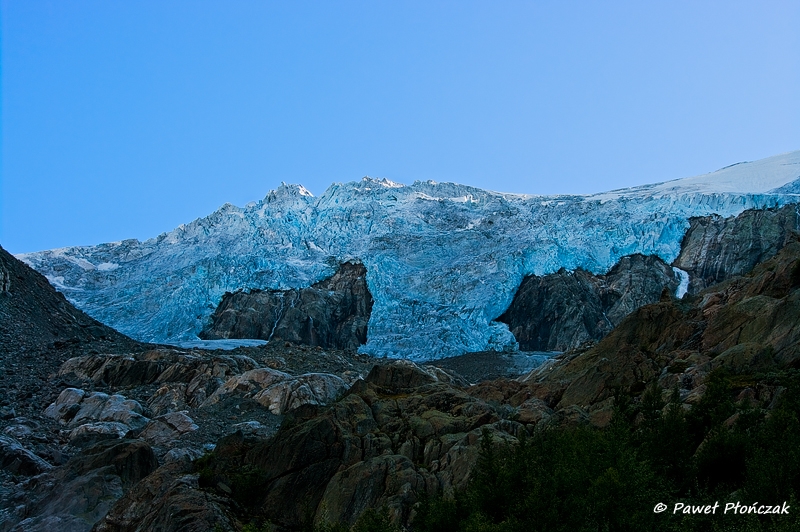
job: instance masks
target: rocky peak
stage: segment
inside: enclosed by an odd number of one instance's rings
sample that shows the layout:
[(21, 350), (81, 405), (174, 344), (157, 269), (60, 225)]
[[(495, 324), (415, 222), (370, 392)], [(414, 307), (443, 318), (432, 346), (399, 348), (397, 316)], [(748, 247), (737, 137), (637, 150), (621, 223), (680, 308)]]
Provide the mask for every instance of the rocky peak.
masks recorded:
[(264, 200), (267, 203), (282, 202), (292, 203), (303, 202), (310, 199), (313, 199), (313, 194), (301, 185), (295, 184), (288, 184), (283, 181), (277, 189), (270, 191)]

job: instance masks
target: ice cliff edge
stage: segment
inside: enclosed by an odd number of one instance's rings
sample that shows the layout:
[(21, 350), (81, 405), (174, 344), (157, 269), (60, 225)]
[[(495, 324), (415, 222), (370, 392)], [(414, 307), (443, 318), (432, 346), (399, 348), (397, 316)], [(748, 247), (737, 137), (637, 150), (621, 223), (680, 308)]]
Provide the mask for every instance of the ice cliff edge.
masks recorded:
[(42, 273), (80, 309), (140, 341), (194, 340), (225, 293), (239, 289), (285, 289), (306, 287), (334, 274), (339, 264), (352, 259), (363, 263), (374, 302), (368, 328), (368, 340), (361, 350), (371, 355), (425, 359), (457, 355), (467, 351), (515, 349), (516, 342), (506, 325), (494, 321), (509, 305), (523, 276), (579, 267), (598, 274), (608, 271), (621, 257), (635, 253), (656, 254), (669, 263), (676, 258), (690, 217), (717, 214), (730, 217), (750, 208), (776, 207), (800, 201), (800, 150), (749, 163), (740, 163), (706, 175), (587, 196), (539, 196), (496, 193), (453, 183), (418, 182), (408, 185), (366, 178), (358, 182), (333, 185), (317, 198), (298, 185), (282, 185), (260, 201), (241, 208), (227, 204), (212, 214), (146, 241), (130, 240), (87, 247), (70, 247), (17, 256)]

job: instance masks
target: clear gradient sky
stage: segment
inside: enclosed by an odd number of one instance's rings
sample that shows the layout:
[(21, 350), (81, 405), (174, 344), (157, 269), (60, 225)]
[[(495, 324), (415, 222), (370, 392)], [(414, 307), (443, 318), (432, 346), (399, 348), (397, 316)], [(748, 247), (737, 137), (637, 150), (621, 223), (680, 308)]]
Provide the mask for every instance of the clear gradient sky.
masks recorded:
[(453, 181), (499, 191), (542, 194), (594, 192), (700, 174), (737, 162), (800, 149), (800, 2), (596, 1), (511, 2), (245, 1), (2, 0), (2, 185), (0, 243), (14, 253), (153, 236), (211, 212), (227, 201), (239, 205), (262, 198), (283, 181), (302, 184), (318, 196), (333, 182), (356, 180), (367, 174), (409, 184), (416, 180)]

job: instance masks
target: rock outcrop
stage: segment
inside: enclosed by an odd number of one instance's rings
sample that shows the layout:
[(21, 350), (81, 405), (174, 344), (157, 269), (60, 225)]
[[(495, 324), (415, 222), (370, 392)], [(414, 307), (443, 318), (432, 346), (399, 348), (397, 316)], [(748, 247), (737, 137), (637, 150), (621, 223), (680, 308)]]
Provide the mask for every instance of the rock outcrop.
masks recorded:
[[(209, 511), (222, 521), (226, 508), (237, 507), (291, 529), (313, 523), (354, 523), (366, 509), (386, 507), (393, 521), (407, 525), (419, 497), (464, 487), (475, 464), (484, 430), (493, 434), (497, 445), (516, 442), (519, 435), (527, 430), (526, 425), (504, 418), (511, 410), (499, 409), (453, 385), (454, 377), (437, 368), (425, 368), (406, 361), (375, 366), (366, 378), (357, 382), (342, 399), (327, 407), (304, 405), (287, 417), (278, 433), (268, 440), (250, 437), (241, 430), (220, 440), (212, 454), (197, 462), (194, 477), (181, 477), (174, 471), (168, 480), (157, 480), (162, 487), (152, 487), (141, 493), (148, 506), (133, 498), (135, 490), (116, 504), (98, 530), (134, 530), (123, 525), (121, 516), (138, 513), (139, 522), (151, 522), (162, 507), (179, 507), (196, 482), (212, 503)], [(181, 479), (182, 493), (162, 488)]]
[(268, 368), (259, 368), (231, 378), (203, 404), (208, 405), (216, 403), (229, 394), (236, 394), (254, 400), (274, 414), (280, 415), (295, 409), (305, 404), (320, 405), (328, 404), (341, 396), (348, 387), (344, 380), (336, 375), (321, 373), (310, 373), (294, 377), (288, 374)]
[(508, 325), (523, 351), (559, 351), (576, 347), (590, 340), (599, 340), (607, 334), (631, 312), (641, 306), (659, 301), (664, 290), (674, 293), (680, 282), (674, 271), (662, 260), (656, 256), (645, 256), (637, 254), (624, 257), (605, 275), (596, 275), (581, 269), (569, 272), (563, 268), (556, 273), (544, 276), (529, 276), (524, 278), (510, 306), (497, 320)]
[(690, 227), (682, 241), (680, 254), (673, 265), (689, 273), (688, 293), (696, 293), (712, 285), (723, 281), (734, 276), (746, 274), (757, 264), (774, 256), (789, 240), (793, 231), (800, 229), (800, 213), (797, 205), (788, 205), (778, 209), (748, 210), (735, 217), (724, 218), (717, 215), (690, 219)]
[(154, 530), (165, 532), (203, 532), (215, 530), (234, 530), (238, 528), (227, 498), (199, 489), (198, 474), (193, 474), (191, 465), (184, 462), (171, 462), (160, 468), (127, 492), (95, 526), (92, 532), (142, 532)]
[(226, 293), (211, 318), (211, 323), (198, 335), (204, 339), (217, 339), (240, 338), (289, 341), (293, 343), (341, 349), (356, 349), (367, 342), (367, 327), (373, 303), (366, 281), (366, 270), (363, 264), (348, 262), (341, 265), (335, 275), (308, 288), (280, 291), (274, 290)]
[(796, 233), (777, 255), (758, 266), (746, 276), (729, 279), (684, 300), (670, 300), (642, 307), (624, 319), (620, 325), (594, 347), (582, 353), (566, 354), (533, 371), (523, 379), (531, 395), (540, 399), (556, 410), (574, 407), (589, 409), (612, 401), (615, 391), (636, 395), (655, 382), (667, 393), (677, 387), (681, 400), (691, 403), (701, 397), (707, 376), (715, 369), (722, 368), (734, 375), (763, 373), (800, 366), (800, 243)]
[(12, 510), (0, 514), (0, 527), (5, 530), (40, 532), (55, 530), (70, 532), (86, 532), (105, 515), (114, 503), (125, 491), (157, 469), (158, 462), (151, 448), (142, 440), (115, 440), (96, 444), (71, 459), (62, 467), (50, 469), (35, 477), (29, 479), (4, 501), (4, 506)]

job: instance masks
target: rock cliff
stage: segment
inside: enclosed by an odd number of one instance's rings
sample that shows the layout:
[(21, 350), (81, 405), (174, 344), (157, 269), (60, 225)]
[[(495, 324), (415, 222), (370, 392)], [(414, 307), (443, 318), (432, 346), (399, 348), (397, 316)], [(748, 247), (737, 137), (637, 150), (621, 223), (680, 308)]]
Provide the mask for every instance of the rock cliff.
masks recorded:
[(748, 272), (757, 264), (772, 257), (784, 246), (791, 236), (792, 231), (800, 230), (800, 215), (797, 205), (788, 205), (778, 209), (748, 210), (735, 217), (724, 218), (718, 215), (691, 218), (689, 228), (681, 244), (681, 251), (673, 265), (689, 273), (689, 293), (695, 293), (707, 287), (737, 275), (742, 275)]
[(556, 409), (575, 407), (587, 408), (611, 399), (615, 391), (636, 394), (655, 382), (667, 392), (677, 387), (681, 399), (690, 403), (702, 396), (706, 379), (711, 371), (720, 367), (735, 375), (763, 373), (797, 367), (800, 362), (800, 243), (796, 233), (777, 255), (758, 266), (746, 276), (732, 278), (683, 300), (669, 300), (642, 307), (624, 319), (620, 325), (594, 347), (582, 353), (567, 353), (534, 370), (524, 379), (534, 395)]
[(591, 340), (599, 340), (607, 334), (632, 311), (646, 304), (657, 302), (665, 289), (674, 294), (679, 284), (678, 275), (659, 257), (636, 254), (624, 257), (605, 275), (595, 275), (582, 269), (568, 271), (563, 268), (556, 273), (544, 276), (529, 276), (524, 278), (509, 308), (497, 320), (506, 323), (524, 351), (560, 351), (575, 347)]
[(366, 268), (360, 263), (347, 262), (341, 265), (334, 275), (307, 288), (287, 290), (275, 290), (226, 293), (210, 320), (209, 325), (198, 335), (204, 339), (217, 339), (240, 338), (289, 341), (294, 343), (340, 349), (356, 349), (367, 342), (367, 328), (373, 304), (373, 300), (366, 282)]

